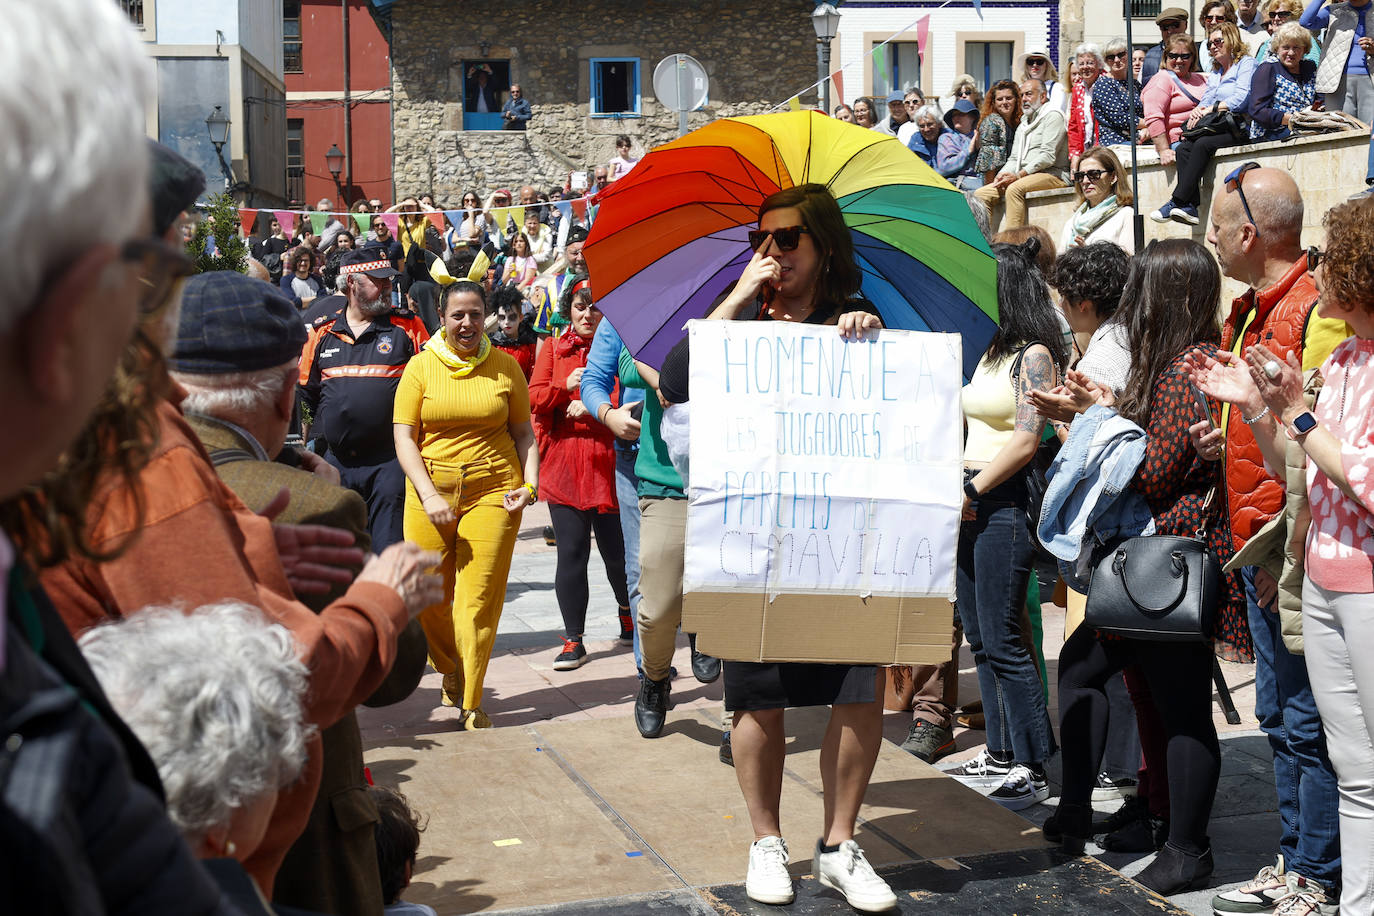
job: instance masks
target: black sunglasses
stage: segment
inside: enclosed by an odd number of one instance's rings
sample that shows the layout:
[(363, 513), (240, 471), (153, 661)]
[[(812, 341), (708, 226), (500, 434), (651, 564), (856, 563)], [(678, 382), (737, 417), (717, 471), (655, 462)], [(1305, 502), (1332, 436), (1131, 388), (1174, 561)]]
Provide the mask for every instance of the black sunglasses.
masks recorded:
[(1030, 67), (1033, 66), (1043, 66), (1047, 65), (1048, 61), (1042, 58), (1027, 58), (1025, 62), (1026, 66)]
[(1193, 55), (1188, 52), (1177, 53), (1172, 52), (1167, 55), (1169, 60), (1180, 61), (1187, 60), (1191, 60)]
[(795, 250), (799, 245), (801, 233), (809, 233), (805, 226), (793, 226), (769, 230), (752, 230), (747, 234), (751, 250), (758, 251), (771, 236), (778, 250), (785, 252)]
[(1105, 177), (1110, 174), (1110, 171), (1102, 169), (1089, 169), (1076, 172), (1072, 176), (1075, 183), (1080, 183), (1086, 179), (1098, 183)]
[(1220, 47), (1224, 45), (1225, 39), (1221, 37), (1210, 39), (1206, 42), (1206, 46), (1210, 49)]
[(1307, 270), (1309, 273), (1315, 271), (1321, 260), (1324, 255), (1322, 249), (1316, 246), (1312, 246), (1307, 249), (1306, 254)]
[(1228, 193), (1233, 192), (1238, 194), (1248, 221), (1251, 225), (1255, 226), (1257, 237), (1260, 233), (1252, 213), (1242, 187), (1243, 177), (1247, 171), (1261, 167), (1258, 162), (1251, 161), (1243, 164), (1226, 176), (1223, 182)]
[(1125, 51), (1120, 52), (1105, 54), (1105, 60), (1108, 61), (1120, 60), (1127, 56)]

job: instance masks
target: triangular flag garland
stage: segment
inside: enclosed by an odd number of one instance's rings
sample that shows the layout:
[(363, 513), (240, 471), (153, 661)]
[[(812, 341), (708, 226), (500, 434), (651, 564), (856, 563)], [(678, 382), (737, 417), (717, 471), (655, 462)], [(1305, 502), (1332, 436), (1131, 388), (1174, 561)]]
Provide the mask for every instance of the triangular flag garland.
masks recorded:
[(872, 53), (873, 67), (873, 71), (876, 84), (879, 80), (886, 84), (890, 76), (890, 72), (887, 62), (887, 49), (885, 45), (881, 45), (874, 48)]
[(444, 230), (444, 214), (438, 211), (433, 211), (425, 213), (429, 220), (438, 233), (442, 234)]
[(802, 107), (798, 96), (792, 96), (788, 101), (788, 106), (791, 111), (801, 111)]
[(240, 208), (238, 211), (241, 229), (244, 234), (250, 234), (254, 227), (258, 210), (249, 208)]
[(279, 223), (284, 233), (289, 237), (293, 235), (297, 221), (298, 212), (286, 210), (277, 210), (273, 212)]
[(365, 234), (371, 230), (372, 214), (368, 213), (354, 213), (351, 217), (355, 220), (360, 232)]
[(392, 236), (395, 237), (397, 233), (399, 224), (399, 214), (395, 213), (384, 213), (376, 215), (389, 229)]
[(587, 201), (583, 197), (570, 202), (572, 210), (578, 220), (585, 219), (587, 211)]
[(322, 212), (311, 212), (308, 214), (313, 234), (317, 236), (321, 236), (329, 222), (329, 214)]
[(834, 89), (834, 100), (838, 105), (844, 97), (843, 78), (842, 70), (836, 70), (831, 74), (831, 78)]
[(444, 210), (443, 214), (454, 229), (459, 229), (464, 219), (464, 211), (460, 210)]

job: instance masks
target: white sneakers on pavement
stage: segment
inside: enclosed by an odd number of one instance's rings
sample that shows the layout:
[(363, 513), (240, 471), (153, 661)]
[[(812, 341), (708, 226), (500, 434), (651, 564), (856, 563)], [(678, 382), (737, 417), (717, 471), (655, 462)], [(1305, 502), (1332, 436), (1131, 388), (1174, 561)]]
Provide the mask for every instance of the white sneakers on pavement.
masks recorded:
[(765, 904), (779, 905), (791, 903), (795, 896), (792, 880), (787, 868), (789, 856), (785, 840), (776, 836), (769, 836), (756, 840), (751, 846), (745, 888), (747, 896), (754, 901)]
[(815, 866), (818, 880), (822, 885), (839, 891), (850, 906), (862, 912), (878, 913), (894, 909), (898, 900), (885, 881), (878, 876), (855, 841), (851, 839), (842, 842), (836, 852), (823, 852), (819, 840), (815, 854)]

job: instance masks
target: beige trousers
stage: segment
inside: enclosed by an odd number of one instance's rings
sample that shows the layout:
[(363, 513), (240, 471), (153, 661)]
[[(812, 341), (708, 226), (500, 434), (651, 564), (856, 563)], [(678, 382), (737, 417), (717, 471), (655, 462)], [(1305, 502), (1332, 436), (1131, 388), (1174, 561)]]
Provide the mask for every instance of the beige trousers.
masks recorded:
[(1026, 194), (1032, 192), (1066, 187), (1065, 183), (1055, 176), (1045, 173), (1034, 173), (1017, 180), (1004, 189), (986, 185), (974, 191), (975, 196), (987, 206), (990, 212), (994, 209), (1000, 199), (1004, 197), (1005, 217), (1000, 229), (1018, 228), (1027, 224)]

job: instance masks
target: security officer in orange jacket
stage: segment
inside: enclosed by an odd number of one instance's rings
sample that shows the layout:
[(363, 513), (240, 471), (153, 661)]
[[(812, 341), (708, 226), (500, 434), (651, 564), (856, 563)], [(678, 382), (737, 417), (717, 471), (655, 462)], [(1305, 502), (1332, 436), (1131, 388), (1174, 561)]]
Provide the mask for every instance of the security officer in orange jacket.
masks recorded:
[(377, 246), (366, 246), (349, 253), (341, 262), (340, 274), (346, 277), (346, 306), (336, 316), (319, 321), (307, 337), (300, 366), (302, 404), (312, 418), (312, 434), (327, 444), (326, 458), (340, 471), (341, 484), (359, 493), (368, 504), (370, 534), (375, 552), (403, 539), (404, 476), (395, 454), (392, 432), (392, 409), (395, 392), (406, 363), (426, 344), (429, 335), (421, 319), (410, 310), (391, 307), (391, 283), (397, 272), (384, 251)]

